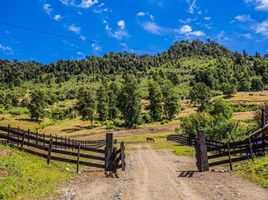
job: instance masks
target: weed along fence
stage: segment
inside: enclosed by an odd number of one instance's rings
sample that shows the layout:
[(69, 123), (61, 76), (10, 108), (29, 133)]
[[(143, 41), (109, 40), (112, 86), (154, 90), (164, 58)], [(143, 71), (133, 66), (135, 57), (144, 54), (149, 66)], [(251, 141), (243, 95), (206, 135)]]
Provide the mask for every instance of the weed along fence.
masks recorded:
[(79, 170), (79, 166), (85, 166), (97, 168), (113, 173), (116, 173), (118, 169), (125, 170), (125, 151), (124, 142), (121, 142), (118, 150), (115, 144), (115, 140), (113, 140), (113, 133), (106, 133), (106, 139), (102, 140), (83, 141), (79, 140), (75, 140), (70, 138), (66, 138), (54, 136), (31, 132), (30, 130), (25, 131), (18, 128), (11, 128), (10, 126), (6, 127), (0, 126), (0, 136), (1, 142), (25, 152), (46, 159), (49, 165), (52, 160), (69, 163), (77, 165), (77, 173)]

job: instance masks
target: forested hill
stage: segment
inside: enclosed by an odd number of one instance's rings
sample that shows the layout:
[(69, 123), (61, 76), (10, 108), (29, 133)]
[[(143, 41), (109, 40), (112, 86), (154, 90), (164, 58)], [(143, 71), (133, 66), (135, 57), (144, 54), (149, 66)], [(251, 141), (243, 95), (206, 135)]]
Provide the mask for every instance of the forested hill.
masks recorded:
[(193, 42), (185, 41), (175, 42), (168, 50), (153, 56), (149, 55), (137, 56), (139, 55), (124, 52), (120, 53), (107, 53), (102, 57), (90, 56), (85, 59), (77, 61), (66, 60), (62, 60), (49, 64), (43, 64), (36, 62), (27, 62), (0, 60), (0, 83), (2, 88), (10, 88), (19, 86), (26, 81), (32, 81), (36, 83), (44, 83), (48, 84), (55, 83), (62, 83), (74, 78), (78, 81), (89, 81), (102, 80), (105, 75), (109, 76), (129, 74), (133, 73), (139, 77), (154, 77), (159, 73), (172, 81), (175, 85), (186, 81), (197, 82), (203, 82), (212, 89), (217, 90), (222, 88), (226, 84), (236, 86), (238, 90), (258, 90), (268, 83), (268, 60), (260, 57), (259, 53), (253, 56), (249, 56), (245, 51), (242, 53), (233, 52), (215, 42), (209, 40), (205, 43), (198, 40), (191, 41)]

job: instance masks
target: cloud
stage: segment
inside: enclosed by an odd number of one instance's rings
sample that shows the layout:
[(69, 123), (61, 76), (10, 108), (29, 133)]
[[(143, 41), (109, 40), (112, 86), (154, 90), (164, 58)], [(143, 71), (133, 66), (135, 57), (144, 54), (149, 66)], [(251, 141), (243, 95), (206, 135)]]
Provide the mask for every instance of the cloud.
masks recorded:
[(96, 41), (94, 41), (91, 45), (92, 48), (94, 52), (101, 52), (102, 50), (102, 46)]
[(211, 20), (211, 17), (204, 17), (204, 20), (208, 21)]
[(196, 8), (197, 10), (196, 0), (186, 0), (186, 2), (188, 5), (189, 6), (187, 12), (190, 12), (188, 13), (193, 14), (195, 10)]
[(93, 5), (98, 3), (98, 0), (86, 0), (78, 1), (81, 3), (79, 3), (75, 0), (60, 0), (61, 3), (67, 6), (69, 6), (81, 8), (89, 8), (93, 6)]
[(244, 0), (245, 2), (246, 3), (250, 5), (254, 5), (256, 10), (264, 10), (264, 11), (268, 10), (268, 0)]
[(116, 38), (117, 39), (122, 39), (128, 37), (129, 37), (129, 35), (128, 33), (125, 29), (125, 22), (123, 20), (119, 20), (117, 23), (117, 24), (119, 28), (119, 30), (113, 31), (112, 27), (110, 27), (108, 22), (107, 20), (103, 20), (103, 24), (105, 25), (105, 29), (108, 34), (112, 37)]
[(43, 5), (43, 8), (45, 12), (49, 15), (50, 15), (53, 10), (51, 7), (51, 5), (46, 3), (46, 4)]
[(95, 7), (93, 10), (93, 12), (97, 14), (105, 12), (109, 12), (110, 10), (107, 6), (106, 8), (104, 3), (102, 3), (98, 5), (96, 9)]
[(253, 38), (252, 34), (248, 33), (244, 33), (246, 34), (241, 34), (238, 36), (248, 39), (252, 39)]
[(254, 33), (260, 34), (265, 37), (268, 37), (268, 19), (264, 21), (253, 26), (252, 25), (252, 29), (256, 32)]
[(184, 25), (178, 30), (176, 31), (179, 32), (181, 34), (183, 34), (187, 36), (194, 36), (196, 37), (205, 36), (205, 33), (201, 31), (193, 31), (192, 27), (189, 25)]
[(245, 22), (252, 21), (252, 19), (250, 15), (239, 15), (235, 17), (235, 21), (236, 20), (240, 22)]
[(75, 34), (80, 34), (81, 28), (79, 26), (71, 25), (67, 28), (67, 29), (72, 32), (77, 33)]
[(14, 50), (8, 46), (7, 46), (0, 44), (0, 50), (1, 50), (7, 53), (8, 54), (14, 54)]
[(58, 14), (54, 16), (54, 20), (58, 21), (58, 22), (62, 20), (62, 16), (59, 14)]
[(118, 26), (122, 29), (126, 28), (125, 27), (125, 21), (123, 20), (119, 20), (117, 23)]
[(148, 21), (144, 22), (142, 25), (143, 29), (153, 34), (158, 35), (163, 35), (169, 33), (167, 32), (171, 32), (171, 29), (159, 26), (159, 25), (154, 22)]
[(141, 17), (145, 16), (145, 12), (141, 11), (137, 13), (137, 16)]

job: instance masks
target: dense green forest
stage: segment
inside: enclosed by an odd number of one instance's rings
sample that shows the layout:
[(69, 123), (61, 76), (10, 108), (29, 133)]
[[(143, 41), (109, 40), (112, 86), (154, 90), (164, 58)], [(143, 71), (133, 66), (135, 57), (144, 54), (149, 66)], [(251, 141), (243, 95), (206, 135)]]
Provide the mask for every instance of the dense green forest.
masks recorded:
[[(192, 104), (198, 106), (199, 113), (206, 113), (208, 116), (191, 116), (193, 120), (202, 118), (205, 124), (208, 118), (212, 128), (216, 121), (210, 117), (224, 116), (225, 111), (212, 115), (214, 106), (218, 104), (224, 108), (229, 109), (225, 102), (211, 102), (212, 97), (223, 94), (228, 98), (240, 91), (262, 91), (268, 83), (268, 56), (261, 57), (257, 51), (255, 55), (248, 55), (245, 50), (241, 53), (232, 51), (217, 43), (209, 40), (205, 43), (199, 40), (175, 42), (167, 51), (154, 55), (138, 55), (125, 52), (119, 53), (107, 53), (103, 57), (89, 56), (81, 60), (60, 60), (47, 65), (33, 61), (24, 62), (15, 60), (0, 60), (0, 113), (4, 113), (13, 108), (13, 113), (29, 113), (33, 120), (39, 121), (46, 116), (59, 120), (66, 118), (73, 118), (78, 115), (87, 120), (91, 120), (91, 126), (94, 127), (94, 119), (103, 122), (111, 121), (114, 126), (135, 127), (143, 123), (174, 119), (181, 109), (180, 99), (190, 99)], [(225, 124), (215, 124), (223, 127), (229, 125), (235, 128), (235, 123), (230, 120), (230, 114), (224, 117)], [(57, 106), (58, 103), (66, 100), (73, 100), (73, 104), (69, 106)], [(189, 118), (183, 121), (185, 125), (191, 126), (191, 119)], [(218, 139), (225, 138), (221, 134)]]

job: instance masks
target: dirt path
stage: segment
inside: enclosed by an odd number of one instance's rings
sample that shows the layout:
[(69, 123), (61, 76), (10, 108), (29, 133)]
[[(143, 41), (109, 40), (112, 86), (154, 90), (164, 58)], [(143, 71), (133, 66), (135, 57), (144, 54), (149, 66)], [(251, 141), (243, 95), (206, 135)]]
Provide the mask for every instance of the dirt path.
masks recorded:
[(242, 200), (250, 200), (254, 199), (263, 200), (268, 200), (268, 191), (254, 184), (231, 175), (230, 172), (221, 173), (213, 172), (201, 173), (195, 172), (195, 166), (193, 158), (181, 156), (176, 156), (167, 151), (154, 151), (148, 144), (136, 146), (137, 150), (128, 155), (127, 164), (127, 171), (119, 176), (121, 178), (115, 179), (104, 178), (103, 173), (83, 173), (76, 179), (68, 183), (61, 191), (61, 197), (56, 199), (103, 200), (176, 200), (180, 199), (187, 200)]

